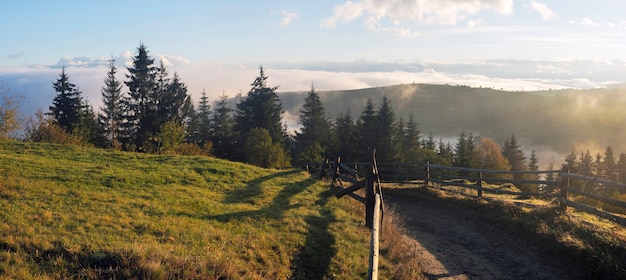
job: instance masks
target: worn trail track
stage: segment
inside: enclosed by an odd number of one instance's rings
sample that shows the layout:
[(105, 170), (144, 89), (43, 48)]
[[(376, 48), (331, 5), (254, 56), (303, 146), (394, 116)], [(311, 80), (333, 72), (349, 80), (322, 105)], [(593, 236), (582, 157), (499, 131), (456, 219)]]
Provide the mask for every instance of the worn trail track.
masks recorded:
[(394, 208), (405, 220), (406, 235), (413, 241), (412, 245), (419, 260), (420, 266), (428, 279), (570, 279), (575, 278), (557, 264), (543, 257), (524, 242), (505, 233), (481, 220), (474, 211), (461, 209), (452, 205), (425, 198), (418, 198), (404, 195), (393, 190), (385, 190), (385, 204)]

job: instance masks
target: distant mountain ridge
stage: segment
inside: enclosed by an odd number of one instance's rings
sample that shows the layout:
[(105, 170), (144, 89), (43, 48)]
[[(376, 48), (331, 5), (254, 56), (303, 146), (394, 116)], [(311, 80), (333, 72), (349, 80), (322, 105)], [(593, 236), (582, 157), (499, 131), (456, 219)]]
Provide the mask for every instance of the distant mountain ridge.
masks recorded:
[[(513, 92), (486, 88), (477, 88), (459, 85), (405, 84), (390, 86), (340, 91), (317, 91), (329, 115), (334, 120), (339, 113), (345, 113), (349, 110), (354, 117), (358, 118), (365, 105), (367, 99), (371, 98), (377, 108), (383, 96), (390, 98), (397, 118), (407, 119), (410, 113), (417, 121), (423, 137), (431, 133), (437, 138), (455, 138), (463, 131), (494, 139), (500, 143), (511, 134), (515, 134), (521, 144), (535, 150), (547, 149), (560, 154), (565, 154), (574, 146), (578, 150), (589, 149), (593, 152), (602, 151), (609, 145), (618, 153), (626, 150), (626, 88), (620, 87), (586, 90), (567, 89), (561, 90)], [(290, 115), (298, 117), (306, 92), (284, 92), (279, 94), (284, 108)]]

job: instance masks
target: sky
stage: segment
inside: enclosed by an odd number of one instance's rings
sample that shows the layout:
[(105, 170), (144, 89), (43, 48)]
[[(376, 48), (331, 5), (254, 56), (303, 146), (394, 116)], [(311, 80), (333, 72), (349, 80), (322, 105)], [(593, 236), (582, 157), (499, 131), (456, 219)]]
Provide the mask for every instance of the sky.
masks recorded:
[(11, 88), (11, 92), (25, 96), (24, 115), (32, 114), (36, 108), (47, 110), (55, 93), (51, 87), (64, 66), (70, 78), (97, 110), (100, 103), (100, 93), (106, 73), (107, 60), (115, 58), (122, 81), (140, 42), (147, 46), (151, 56), (167, 65), (170, 73), (178, 73), (197, 102), (203, 89), (213, 101), (223, 94), (231, 97), (248, 91), (260, 65), (264, 67), (271, 86), (280, 86), (278, 91), (307, 91), (312, 85), (319, 91), (352, 89), (410, 83), (460, 84), (510, 90), (530, 90), (564, 88), (596, 88), (626, 83), (626, 0), (567, 1), (529, 0), (415, 0), (291, 1), (283, 0), (247, 1), (116, 1), (25, 1), (3, 1), (0, 5), (0, 31), (2, 42), (0, 49), (0, 80)]

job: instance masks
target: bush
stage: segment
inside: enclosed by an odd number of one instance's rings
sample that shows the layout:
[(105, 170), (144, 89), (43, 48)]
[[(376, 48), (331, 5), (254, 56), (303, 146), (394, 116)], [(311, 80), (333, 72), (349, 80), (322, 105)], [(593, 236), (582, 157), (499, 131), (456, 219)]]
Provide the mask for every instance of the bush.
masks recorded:
[(30, 119), (27, 124), (25, 132), (25, 140), (35, 142), (43, 142), (57, 144), (64, 144), (79, 145), (84, 144), (81, 138), (75, 135), (68, 133), (62, 128), (54, 123), (50, 118), (45, 117), (42, 111), (38, 110), (36, 114), (36, 120)]

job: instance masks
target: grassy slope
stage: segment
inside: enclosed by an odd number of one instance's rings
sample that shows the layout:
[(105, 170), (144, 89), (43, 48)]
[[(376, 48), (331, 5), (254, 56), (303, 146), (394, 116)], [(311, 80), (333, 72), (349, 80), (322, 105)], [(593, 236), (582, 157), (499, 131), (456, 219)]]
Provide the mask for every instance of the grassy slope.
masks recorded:
[[(362, 208), (348, 199), (335, 199), (326, 185), (296, 170), (274, 171), (206, 157), (161, 156), (46, 144), (0, 141), (0, 278), (22, 279), (37, 278), (122, 278), (283, 279), (287, 278), (298, 279), (362, 279), (367, 272), (368, 232), (362, 226)], [(386, 269), (383, 264), (382, 271), (384, 277)]]

